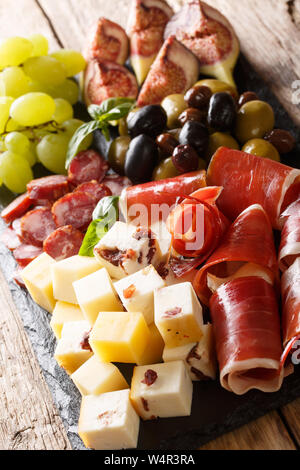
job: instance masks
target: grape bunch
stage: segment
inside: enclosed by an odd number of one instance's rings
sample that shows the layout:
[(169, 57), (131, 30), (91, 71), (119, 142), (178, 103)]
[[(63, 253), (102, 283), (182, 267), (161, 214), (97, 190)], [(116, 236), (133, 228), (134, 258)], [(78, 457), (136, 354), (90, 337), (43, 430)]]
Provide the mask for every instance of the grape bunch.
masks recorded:
[[(73, 105), (78, 101), (79, 93), (79, 87), (74, 77), (85, 69), (86, 64), (84, 59), (80, 53), (72, 50), (62, 49), (50, 54), (48, 42), (46, 38), (38, 33), (27, 38), (17, 37), (8, 38), (0, 44), (0, 184), (4, 183), (12, 192), (21, 193), (26, 190), (26, 185), (33, 177), (32, 167), (38, 162), (42, 163), (52, 173), (65, 174), (65, 160), (69, 142), (75, 132), (84, 122), (74, 118)], [(87, 149), (91, 144), (92, 137), (88, 136), (82, 144), (80, 150)]]

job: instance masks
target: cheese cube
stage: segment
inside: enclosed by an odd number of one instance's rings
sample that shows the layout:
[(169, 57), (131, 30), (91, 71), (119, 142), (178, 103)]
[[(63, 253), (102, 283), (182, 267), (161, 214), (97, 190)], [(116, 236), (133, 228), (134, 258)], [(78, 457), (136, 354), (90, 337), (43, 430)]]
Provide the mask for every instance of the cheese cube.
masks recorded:
[(202, 325), (203, 335), (201, 339), (198, 343), (192, 343), (172, 348), (165, 347), (163, 353), (163, 358), (164, 362), (183, 360), (186, 366), (192, 380), (196, 381), (209, 379), (216, 380), (216, 372), (217, 366), (212, 324)]
[(39, 256), (23, 269), (21, 275), (27, 289), (35, 302), (49, 312), (52, 312), (55, 306), (55, 300), (53, 294), (52, 278), (51, 277), (50, 266), (56, 265), (56, 261), (47, 254), (45, 252)]
[(106, 267), (111, 277), (119, 280), (142, 269), (151, 263), (155, 266), (161, 259), (161, 255), (158, 243), (151, 231), (146, 228), (139, 227), (121, 222), (116, 222), (113, 226), (95, 247), (94, 252), (96, 257), (103, 266)]
[(191, 414), (191, 410), (193, 385), (183, 361), (175, 361), (173, 362), (135, 367), (132, 380), (130, 397), (137, 412), (144, 420), (154, 419), (158, 417), (164, 418), (171, 417), (187, 416)]
[(101, 312), (98, 317), (90, 335), (90, 343), (94, 352), (102, 362), (139, 363), (149, 342), (150, 336), (149, 330), (142, 314), (137, 312)]
[(201, 339), (203, 322), (202, 309), (191, 283), (188, 282), (162, 288), (156, 290), (154, 295), (155, 303), (155, 323), (163, 338), (167, 347), (175, 347), (197, 341)]
[(65, 323), (62, 330), (61, 337), (57, 345), (54, 356), (59, 365), (66, 370), (67, 374), (71, 374), (93, 355), (89, 343), (90, 324), (86, 321), (78, 321), (76, 322), (71, 322)]
[(50, 325), (57, 339), (61, 339), (61, 333), (64, 323), (70, 322), (83, 321), (84, 317), (82, 312), (79, 306), (60, 301), (58, 301), (55, 306), (52, 317), (51, 318)]
[(130, 401), (129, 390), (116, 391), (102, 394), (97, 396), (93, 395), (85, 396), (82, 399), (78, 428), (78, 432), (86, 447), (98, 450), (117, 450), (137, 447), (140, 420)]
[(162, 356), (164, 348), (164, 342), (160, 333), (155, 324), (154, 323), (149, 326), (150, 337), (149, 340), (148, 345), (145, 350), (137, 364), (140, 365), (145, 365), (150, 364), (157, 363), (162, 361)]
[(122, 305), (118, 298), (109, 275), (106, 269), (103, 268), (73, 283), (73, 286), (76, 294), (77, 300), (83, 312), (85, 318), (93, 325), (97, 318), (100, 311), (122, 311), (123, 309)]
[(172, 241), (172, 237), (170, 233), (167, 228), (166, 223), (162, 221), (158, 221), (151, 225), (151, 229), (152, 231), (155, 235), (157, 239), (160, 248), (161, 256), (161, 263), (162, 263), (166, 262), (169, 256)]
[(165, 283), (152, 265), (151, 265), (115, 283), (114, 286), (126, 310), (132, 312), (142, 312), (148, 325), (154, 322), (154, 290), (157, 288), (164, 287)]
[(102, 266), (96, 258), (77, 255), (57, 262), (53, 265), (51, 270), (52, 272), (53, 287), (54, 297), (58, 300), (74, 304), (77, 304), (77, 299), (73, 287), (73, 282), (78, 280), (100, 269)]
[(118, 390), (129, 389), (128, 385), (125, 379), (117, 367), (110, 363), (100, 362), (98, 358), (94, 355), (89, 359), (71, 375), (71, 378), (83, 396), (86, 395), (97, 395)]

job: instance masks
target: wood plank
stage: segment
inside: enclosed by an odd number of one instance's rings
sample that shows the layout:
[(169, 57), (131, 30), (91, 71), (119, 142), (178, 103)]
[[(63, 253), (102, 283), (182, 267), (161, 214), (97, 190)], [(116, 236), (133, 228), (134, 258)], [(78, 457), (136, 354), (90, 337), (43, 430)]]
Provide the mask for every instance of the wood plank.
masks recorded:
[(282, 406), (281, 412), (285, 419), (288, 425), (291, 432), (292, 432), (295, 439), (299, 446), (300, 446), (300, 398), (291, 403), (283, 407)]

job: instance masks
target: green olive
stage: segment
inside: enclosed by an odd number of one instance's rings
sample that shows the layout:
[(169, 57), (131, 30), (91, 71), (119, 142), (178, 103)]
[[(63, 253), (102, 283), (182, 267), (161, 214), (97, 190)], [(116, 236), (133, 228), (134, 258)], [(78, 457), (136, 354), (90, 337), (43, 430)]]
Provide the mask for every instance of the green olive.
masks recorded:
[(161, 105), (164, 109), (166, 111), (168, 120), (167, 125), (169, 129), (172, 129), (180, 126), (180, 121), (179, 123), (178, 118), (183, 111), (188, 107), (184, 99), (184, 94), (173, 94), (168, 96), (162, 101)]
[(129, 136), (119, 136), (112, 142), (109, 151), (108, 156), (108, 160), (111, 166), (114, 170), (120, 174), (124, 175), (124, 167), (126, 154), (131, 140)]
[(199, 81), (193, 86), (205, 86), (209, 88), (213, 94), (221, 92), (228, 92), (235, 98), (239, 97), (236, 88), (229, 84), (219, 80), (213, 79), (204, 79)]
[(180, 174), (176, 168), (175, 167), (172, 161), (172, 157), (169, 157), (161, 162), (154, 170), (153, 175), (153, 180), (159, 180), (163, 179), (170, 178), (177, 176)]
[(242, 147), (242, 151), (255, 155), (265, 158), (268, 158), (275, 161), (280, 162), (280, 156), (276, 148), (269, 142), (263, 139), (251, 139)]
[(226, 147), (233, 149), (239, 150), (240, 148), (238, 143), (231, 135), (221, 132), (215, 132), (209, 136), (209, 142), (208, 149), (206, 154), (206, 158), (208, 162), (209, 161), (216, 151), (219, 148), (223, 146)]
[(258, 100), (246, 102), (240, 109), (237, 114), (235, 133), (235, 135), (239, 141), (243, 144), (254, 138), (262, 138), (266, 133), (271, 131), (274, 127), (275, 119), (272, 107), (266, 102)]
[(127, 119), (125, 118), (121, 118), (118, 123), (118, 129), (120, 136), (126, 136), (130, 135), (128, 133)]
[(198, 170), (205, 170), (207, 168), (207, 164), (205, 160), (201, 158), (199, 158)]

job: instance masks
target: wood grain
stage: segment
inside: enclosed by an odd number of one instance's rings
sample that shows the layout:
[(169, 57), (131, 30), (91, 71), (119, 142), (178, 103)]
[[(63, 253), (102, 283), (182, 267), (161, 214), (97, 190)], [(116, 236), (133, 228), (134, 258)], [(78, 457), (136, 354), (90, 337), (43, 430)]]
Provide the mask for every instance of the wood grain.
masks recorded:
[(286, 421), (287, 424), (290, 430), (299, 446), (300, 446), (300, 398), (293, 402), (283, 407), (282, 406), (281, 412)]

